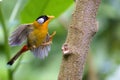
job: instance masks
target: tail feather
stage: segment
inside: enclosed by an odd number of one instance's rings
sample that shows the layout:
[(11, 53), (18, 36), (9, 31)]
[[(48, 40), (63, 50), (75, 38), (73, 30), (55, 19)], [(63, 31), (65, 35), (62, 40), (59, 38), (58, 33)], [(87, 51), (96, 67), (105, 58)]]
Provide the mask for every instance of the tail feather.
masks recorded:
[(7, 64), (10, 65), (12, 65), (19, 56), (23, 53), (28, 50), (28, 49), (27, 45), (24, 45), (22, 49), (18, 52), (17, 53), (14, 57), (9, 60)]

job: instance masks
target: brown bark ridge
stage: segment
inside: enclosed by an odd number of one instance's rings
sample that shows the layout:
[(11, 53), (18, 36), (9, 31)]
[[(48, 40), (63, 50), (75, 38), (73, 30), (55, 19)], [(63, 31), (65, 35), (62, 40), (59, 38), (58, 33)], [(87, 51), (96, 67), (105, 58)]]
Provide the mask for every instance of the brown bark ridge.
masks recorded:
[(96, 15), (100, 2), (100, 0), (76, 0), (75, 8), (74, 12), (72, 16), (72, 21), (70, 27), (68, 27), (68, 33), (67, 38), (65, 44), (64, 46), (63, 44), (63, 56), (61, 65), (59, 74), (58, 79), (59, 80), (82, 80), (82, 78), (84, 66), (87, 56), (90, 44), (92, 38), (97, 31), (97, 26)]

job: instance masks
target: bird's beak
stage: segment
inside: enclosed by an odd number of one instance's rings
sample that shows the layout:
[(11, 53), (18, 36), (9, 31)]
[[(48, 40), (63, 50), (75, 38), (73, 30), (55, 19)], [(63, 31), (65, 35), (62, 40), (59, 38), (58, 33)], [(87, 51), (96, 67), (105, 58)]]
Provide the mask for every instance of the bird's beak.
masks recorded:
[(51, 19), (55, 18), (55, 16), (48, 16), (49, 19)]

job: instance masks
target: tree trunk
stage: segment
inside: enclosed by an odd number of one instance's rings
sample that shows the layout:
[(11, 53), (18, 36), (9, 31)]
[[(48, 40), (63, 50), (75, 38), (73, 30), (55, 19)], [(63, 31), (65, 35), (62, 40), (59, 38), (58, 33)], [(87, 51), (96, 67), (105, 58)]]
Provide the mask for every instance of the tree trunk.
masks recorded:
[(100, 0), (76, 0), (75, 9), (75, 10), (72, 16), (72, 20), (71, 24), (68, 28), (68, 34), (65, 44), (63, 46), (63, 57), (61, 65), (60, 72), (58, 78), (58, 80), (82, 80), (82, 78), (84, 66), (88, 52), (90, 44), (90, 42), (93, 36), (97, 31), (98, 26), (97, 28), (96, 14), (98, 9), (99, 3), (100, 5)]

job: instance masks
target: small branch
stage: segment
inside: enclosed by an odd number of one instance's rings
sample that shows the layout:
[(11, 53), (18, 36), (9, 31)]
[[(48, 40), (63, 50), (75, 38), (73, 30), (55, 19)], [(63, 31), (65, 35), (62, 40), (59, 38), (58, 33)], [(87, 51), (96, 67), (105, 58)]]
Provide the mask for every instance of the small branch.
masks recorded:
[[(65, 51), (63, 51), (63, 57), (61, 66), (59, 75), (58, 80), (82, 80), (82, 76), (85, 62), (87, 57), (90, 44), (92, 38), (97, 31), (98, 27), (97, 26), (96, 15), (98, 7), (100, 3), (100, 0), (76, 0), (76, 5), (75, 10), (72, 16), (72, 21), (70, 27), (68, 27), (68, 35), (66, 40), (65, 43), (66, 46), (63, 45), (62, 51), (63, 50), (67, 50), (67, 53), (64, 54)], [(65, 55), (68, 54), (67, 56)]]

